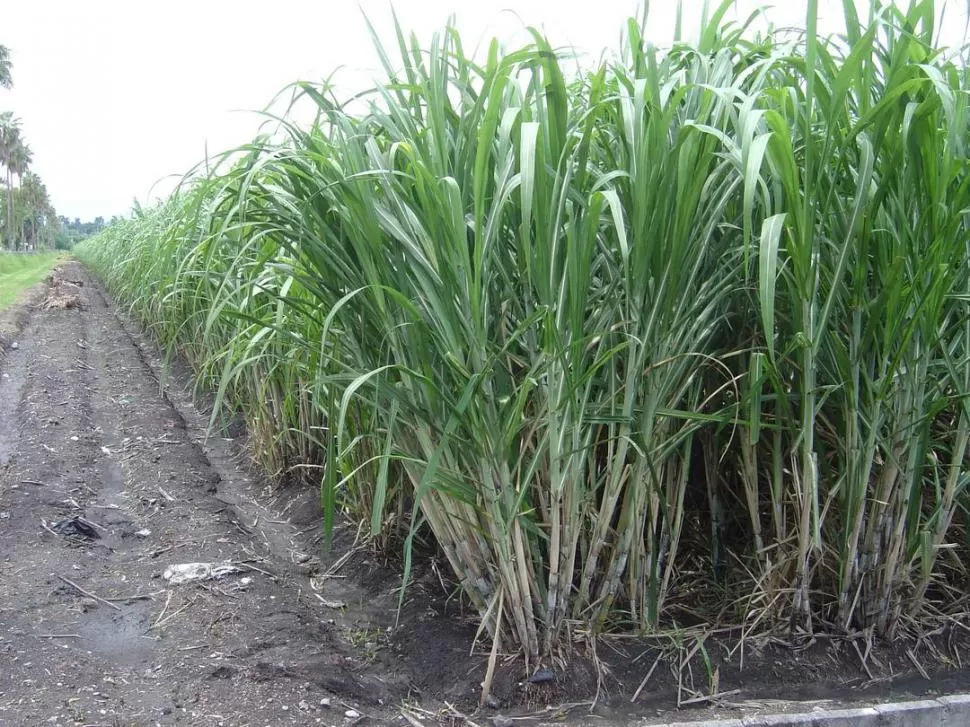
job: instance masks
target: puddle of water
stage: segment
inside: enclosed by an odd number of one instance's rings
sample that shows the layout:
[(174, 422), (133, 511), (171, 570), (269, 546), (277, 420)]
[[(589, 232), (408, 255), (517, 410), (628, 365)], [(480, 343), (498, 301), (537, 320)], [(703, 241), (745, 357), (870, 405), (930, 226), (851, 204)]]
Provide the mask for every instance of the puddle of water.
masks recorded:
[(117, 462), (109, 458), (105, 458), (104, 465), (102, 471), (103, 475), (102, 484), (100, 491), (102, 499), (115, 503), (121, 505), (120, 499), (125, 491), (125, 480), (121, 465)]
[(0, 372), (0, 467), (7, 465), (11, 457), (17, 450), (21, 433), (16, 423), (16, 415), (20, 404), (23, 388), (27, 380), (26, 362), (27, 358), (26, 346), (22, 343), (20, 348), (9, 353)]
[(150, 616), (143, 607), (130, 606), (121, 612), (100, 608), (86, 615), (84, 623), (80, 626), (77, 632), (82, 638), (83, 648), (94, 653), (109, 657), (117, 664), (134, 665), (150, 662), (153, 651), (154, 640), (145, 634), (150, 624)]

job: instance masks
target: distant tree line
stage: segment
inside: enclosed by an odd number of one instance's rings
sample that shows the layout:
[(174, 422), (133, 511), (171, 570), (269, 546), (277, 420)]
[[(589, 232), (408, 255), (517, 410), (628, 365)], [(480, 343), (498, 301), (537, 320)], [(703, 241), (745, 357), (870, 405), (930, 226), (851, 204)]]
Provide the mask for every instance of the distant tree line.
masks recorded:
[[(59, 216), (56, 221), (55, 244), (56, 249), (69, 249), (82, 240), (102, 230), (106, 224), (104, 218), (98, 215), (93, 221), (83, 222), (77, 216), (72, 220), (64, 216)], [(113, 222), (117, 218), (111, 218)]]

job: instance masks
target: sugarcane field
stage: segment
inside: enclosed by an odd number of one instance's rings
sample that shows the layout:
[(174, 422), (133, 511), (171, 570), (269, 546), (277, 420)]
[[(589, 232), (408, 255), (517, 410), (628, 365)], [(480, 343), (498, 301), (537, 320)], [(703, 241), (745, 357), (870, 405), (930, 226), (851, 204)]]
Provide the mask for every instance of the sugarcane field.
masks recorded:
[[(101, 0), (52, 14), (22, 4), (0, 23), (0, 725), (378, 725), (472, 727), (671, 725), (967, 725), (970, 713), (970, 3), (938, 0), (802, 0), (773, 8), (745, 0), (652, 4), (613, 0), (581, 9), (545, 1), (325, 4), (279, 0), (279, 6), (176, 1), (164, 11)], [(229, 52), (254, 32), (262, 50)], [(291, 36), (270, 27), (286, 16)]]

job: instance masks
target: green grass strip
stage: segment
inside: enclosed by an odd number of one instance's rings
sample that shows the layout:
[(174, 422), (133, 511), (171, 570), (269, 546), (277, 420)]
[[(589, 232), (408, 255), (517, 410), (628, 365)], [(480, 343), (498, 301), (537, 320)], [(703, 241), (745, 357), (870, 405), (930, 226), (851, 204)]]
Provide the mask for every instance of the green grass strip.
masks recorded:
[(63, 256), (57, 253), (19, 254), (0, 253), (0, 311), (18, 300), (24, 290), (40, 282)]

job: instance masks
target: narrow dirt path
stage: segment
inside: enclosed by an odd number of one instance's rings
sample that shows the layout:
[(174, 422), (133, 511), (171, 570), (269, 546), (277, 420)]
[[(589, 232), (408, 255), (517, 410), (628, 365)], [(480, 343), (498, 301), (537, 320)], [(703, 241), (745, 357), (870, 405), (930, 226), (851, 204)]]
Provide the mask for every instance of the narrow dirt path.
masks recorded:
[[(190, 725), (383, 724), (409, 689), (409, 680), (379, 646), (389, 599), (372, 595), (349, 579), (322, 576), (318, 561), (301, 547), (298, 526), (264, 509), (258, 496), (263, 486), (234, 465), (228, 453), (201, 446), (196, 424), (185, 420), (162, 391), (144, 355), (81, 265), (69, 263), (59, 275), (80, 283), (81, 310), (36, 310), (0, 372), (0, 725)], [(162, 576), (171, 564), (228, 561), (239, 570), (219, 580), (173, 585)], [(357, 606), (353, 618), (340, 608), (341, 602)]]

